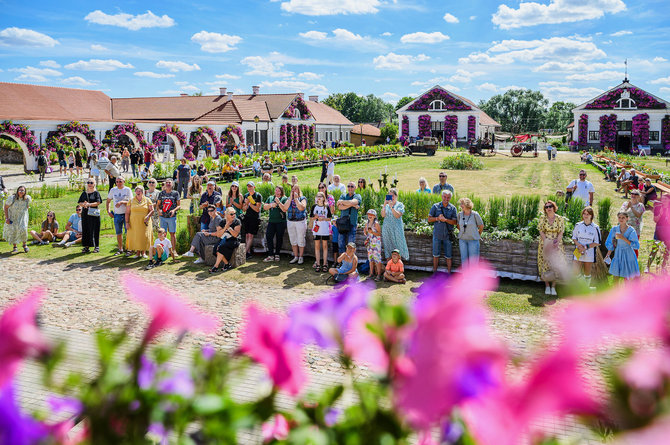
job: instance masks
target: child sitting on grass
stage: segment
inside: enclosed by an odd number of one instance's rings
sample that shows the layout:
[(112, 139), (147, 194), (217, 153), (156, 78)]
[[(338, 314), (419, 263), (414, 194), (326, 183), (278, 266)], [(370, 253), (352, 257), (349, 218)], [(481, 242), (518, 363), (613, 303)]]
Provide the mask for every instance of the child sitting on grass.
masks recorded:
[(168, 259), (168, 255), (171, 255), (174, 262), (175, 258), (174, 250), (170, 240), (166, 237), (166, 233), (165, 229), (161, 228), (157, 230), (158, 237), (155, 241), (153, 246), (150, 247), (150, 261), (146, 269), (148, 269), (162, 265)]
[(335, 276), (341, 274), (348, 275), (348, 278), (353, 277), (357, 277), (357, 270), (358, 260), (355, 254), (356, 246), (354, 242), (349, 242), (346, 247), (346, 251), (340, 255), (337, 261), (341, 264), (339, 268), (330, 268), (329, 271), (330, 275)]
[(397, 249), (392, 251), (391, 259), (388, 261), (384, 275), (384, 279), (387, 281), (404, 284), (406, 281), (404, 273), (404, 265), (401, 259), (399, 250)]

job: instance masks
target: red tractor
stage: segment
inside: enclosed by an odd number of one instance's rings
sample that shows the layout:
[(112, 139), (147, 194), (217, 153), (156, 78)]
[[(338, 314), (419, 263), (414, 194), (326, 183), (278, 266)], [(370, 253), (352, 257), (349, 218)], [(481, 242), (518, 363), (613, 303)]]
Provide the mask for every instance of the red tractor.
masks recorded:
[(521, 157), (524, 152), (534, 152), (533, 156), (536, 157), (538, 156), (537, 145), (537, 140), (533, 142), (532, 139), (534, 137), (539, 137), (542, 135), (523, 134), (525, 135), (517, 135), (513, 136), (514, 140), (516, 143), (511, 147), (510, 152), (513, 157)]

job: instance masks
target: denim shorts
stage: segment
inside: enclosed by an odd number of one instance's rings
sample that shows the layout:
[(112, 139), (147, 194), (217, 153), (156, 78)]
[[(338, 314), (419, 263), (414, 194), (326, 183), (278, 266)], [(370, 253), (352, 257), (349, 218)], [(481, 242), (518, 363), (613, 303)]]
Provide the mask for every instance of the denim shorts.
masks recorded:
[(176, 233), (176, 216), (170, 218), (161, 216), (159, 221), (160, 223), (160, 227), (164, 229), (169, 233)]
[(114, 214), (114, 223), (115, 231), (116, 235), (119, 235), (123, 233), (123, 232), (125, 228), (127, 232), (127, 230), (125, 218), (125, 214)]
[(69, 234), (69, 238), (68, 241), (73, 241), (77, 239), (77, 232), (72, 231), (68, 231), (67, 234)]
[(442, 240), (436, 239), (438, 238), (433, 237), (432, 246), (432, 251), (433, 257), (439, 257), (442, 250), (446, 259), (452, 259), (452, 245), (449, 239)]

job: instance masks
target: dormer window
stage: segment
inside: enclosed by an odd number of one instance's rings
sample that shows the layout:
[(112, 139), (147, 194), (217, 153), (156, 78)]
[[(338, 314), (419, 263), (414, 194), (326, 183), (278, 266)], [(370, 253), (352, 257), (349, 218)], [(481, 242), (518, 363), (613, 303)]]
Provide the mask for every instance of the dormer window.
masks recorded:
[(436, 111), (445, 109), (445, 103), (441, 100), (435, 100), (431, 102), (429, 106), (429, 110), (431, 110)]
[(300, 119), (301, 117), (300, 111), (296, 108), (294, 111), (293, 116), (295, 119)]
[(630, 98), (630, 93), (627, 89), (622, 91), (620, 99), (617, 99), (615, 109), (636, 109), (636, 104), (634, 100)]

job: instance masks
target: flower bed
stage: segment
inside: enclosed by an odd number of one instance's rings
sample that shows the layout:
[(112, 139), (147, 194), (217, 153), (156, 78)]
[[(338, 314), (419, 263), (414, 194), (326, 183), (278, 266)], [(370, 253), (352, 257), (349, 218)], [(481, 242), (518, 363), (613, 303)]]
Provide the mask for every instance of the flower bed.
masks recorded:
[(454, 156), (449, 156), (445, 158), (442, 162), (440, 167), (444, 169), (459, 170), (482, 170), (484, 166), (483, 162), (478, 158), (472, 155), (464, 153), (460, 153)]

